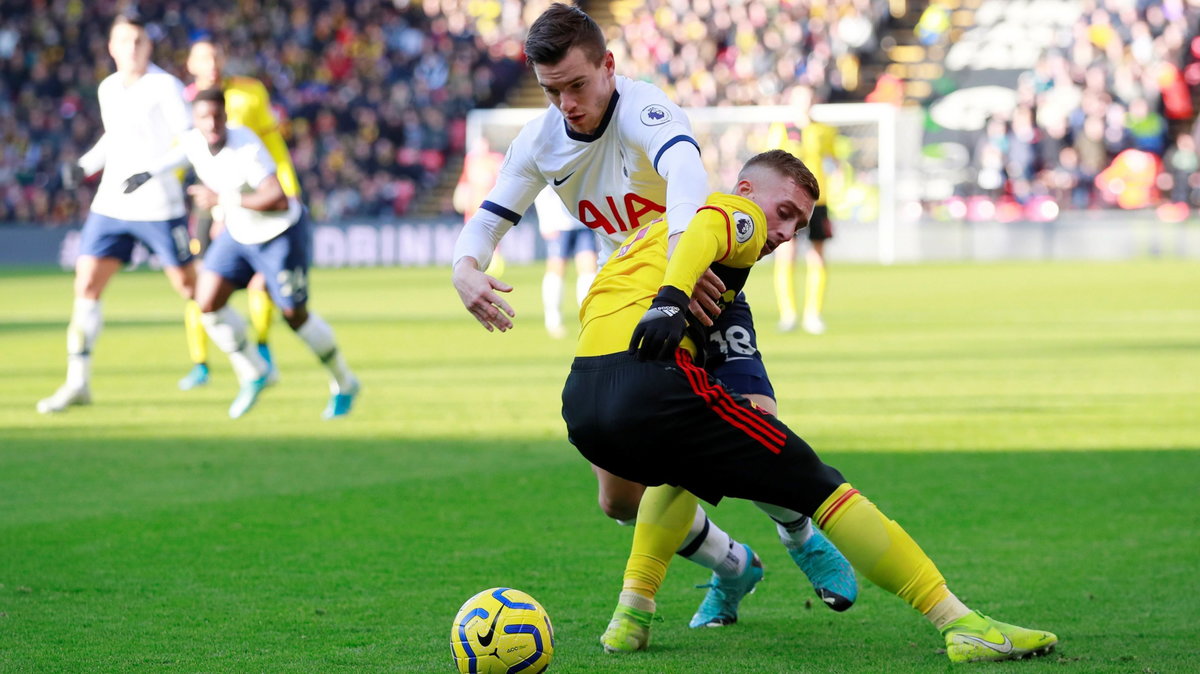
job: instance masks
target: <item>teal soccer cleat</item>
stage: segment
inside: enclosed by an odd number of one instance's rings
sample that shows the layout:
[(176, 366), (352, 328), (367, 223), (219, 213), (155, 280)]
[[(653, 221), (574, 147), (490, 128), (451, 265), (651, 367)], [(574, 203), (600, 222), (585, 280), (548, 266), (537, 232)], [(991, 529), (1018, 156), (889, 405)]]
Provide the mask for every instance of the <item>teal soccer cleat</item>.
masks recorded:
[(709, 584), (699, 587), (708, 587), (708, 592), (689, 624), (691, 628), (708, 627), (719, 627), (737, 623), (739, 604), (744, 597), (754, 591), (756, 586), (763, 577), (764, 571), (761, 561), (748, 545), (742, 544), (746, 551), (748, 560), (745, 570), (737, 578), (723, 579), (714, 574)]
[(857, 584), (853, 566), (814, 524), (812, 537), (799, 549), (788, 548), (788, 553), (809, 579), (816, 593), (827, 606), (835, 611), (844, 611), (852, 606), (857, 596)]
[(234, 419), (239, 418), (248, 412), (255, 404), (261, 393), (268, 383), (268, 375), (264, 375), (256, 379), (243, 383), (239, 392), (229, 409), (229, 416)]
[(323, 418), (329, 420), (339, 418), (348, 415), (351, 410), (355, 399), (361, 390), (360, 384), (356, 378), (346, 392), (332, 394), (326, 408), (322, 414)]
[(203, 363), (197, 363), (193, 367), (184, 377), (179, 380), (178, 385), (179, 389), (183, 391), (188, 391), (205, 385), (209, 383), (210, 374), (208, 366)]

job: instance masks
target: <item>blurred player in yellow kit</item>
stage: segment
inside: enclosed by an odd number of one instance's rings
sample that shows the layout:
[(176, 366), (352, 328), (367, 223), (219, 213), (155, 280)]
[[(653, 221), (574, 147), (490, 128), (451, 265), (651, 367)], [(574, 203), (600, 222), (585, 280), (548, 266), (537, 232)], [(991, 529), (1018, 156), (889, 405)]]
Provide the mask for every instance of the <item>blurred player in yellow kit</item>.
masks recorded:
[[(186, 68), (195, 81), (185, 89), (185, 97), (191, 101), (196, 92), (216, 87), (225, 91), (227, 123), (231, 126), (242, 126), (254, 132), (266, 147), (277, 168), (276, 174), (286, 196), (290, 198), (300, 198), (300, 185), (276, 116), (272, 110), (266, 87), (257, 79), (240, 76), (224, 76), (224, 50), (211, 38), (203, 38), (192, 44)], [(267, 342), (275, 311), (263, 277), (259, 274), (253, 277), (247, 289), (250, 318), (257, 340), (259, 353), (270, 366), (270, 379), (278, 378)], [(179, 383), (180, 389), (187, 390), (208, 383), (207, 343), (199, 307), (191, 301), (186, 316), (189, 349), (194, 367)], [(192, 242), (193, 252), (202, 256), (212, 239), (212, 213), (205, 209), (197, 209), (195, 236)]]
[[(823, 193), (816, 202), (807, 231), (810, 246), (806, 254), (806, 276), (802, 326), (809, 334), (822, 334), (826, 330), (822, 315), (827, 276), (824, 249), (826, 241), (834, 236), (827, 208), (827, 194)], [(820, 185), (828, 185), (825, 164), (833, 160), (837, 131), (831, 126), (813, 121), (810, 117), (813, 91), (806, 87), (798, 87), (795, 94), (797, 107), (802, 113), (795, 122), (800, 131), (800, 139), (787, 145), (777, 141), (770, 146), (786, 147), (799, 157), (814, 174)], [(794, 268), (797, 243), (792, 240), (781, 245), (775, 252), (775, 291), (780, 315), (779, 330), (788, 333), (796, 328), (797, 320)]]

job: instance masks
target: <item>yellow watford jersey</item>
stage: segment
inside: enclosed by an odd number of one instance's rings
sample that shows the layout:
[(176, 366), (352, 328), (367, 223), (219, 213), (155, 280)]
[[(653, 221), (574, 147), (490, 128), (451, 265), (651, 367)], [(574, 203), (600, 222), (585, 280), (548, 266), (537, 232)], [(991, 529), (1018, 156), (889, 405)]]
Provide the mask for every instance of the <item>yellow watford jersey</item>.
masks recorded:
[[(660, 220), (638, 229), (617, 248), (596, 277), (580, 309), (581, 333), (576, 352), (576, 356), (598, 356), (627, 350), (634, 327), (649, 308), (660, 287), (670, 284), (690, 295), (699, 277), (713, 264), (733, 269), (748, 270), (756, 262), (766, 242), (767, 235), (764, 213), (754, 202), (739, 196), (714, 192), (697, 212), (681, 237), (669, 262), (667, 258), (667, 224)], [(695, 346), (688, 338), (682, 345), (695, 354)], [(730, 287), (727, 295), (741, 289)]]
[(252, 78), (235, 76), (227, 79), (224, 84), (227, 120), (230, 125), (246, 127), (255, 133), (266, 147), (277, 167), (276, 174), (285, 194), (290, 197), (298, 197), (300, 192), (299, 183), (285, 142), (280, 132), (278, 122), (271, 108), (268, 92), (260, 81)]
[(837, 130), (830, 125), (813, 122), (801, 130), (800, 151), (798, 156), (815, 176), (819, 185), (823, 186), (820, 196), (815, 205), (827, 205), (826, 196), (829, 190), (823, 187), (827, 185), (826, 178), (825, 163), (834, 157), (835, 149), (834, 145), (837, 137)]

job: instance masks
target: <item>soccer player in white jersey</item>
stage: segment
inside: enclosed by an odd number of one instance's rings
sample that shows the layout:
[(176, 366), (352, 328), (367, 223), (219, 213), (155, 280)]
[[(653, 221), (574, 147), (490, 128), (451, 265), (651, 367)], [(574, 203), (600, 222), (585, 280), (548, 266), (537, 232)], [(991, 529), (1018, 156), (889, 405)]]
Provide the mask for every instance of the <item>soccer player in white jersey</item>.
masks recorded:
[(68, 368), (66, 381), (53, 395), (36, 403), (40, 413), (63, 412), (70, 406), (90, 404), (91, 353), (102, 327), (101, 296), (107, 284), (120, 267), (130, 261), (135, 241), (141, 241), (156, 255), (173, 287), (187, 300), (193, 297), (196, 275), (189, 246), (183, 190), (178, 178), (171, 173), (154, 177), (132, 195), (122, 181), (140, 165), (162, 154), (191, 124), (180, 81), (150, 62), (152, 44), (140, 19), (126, 14), (116, 17), (110, 31), (108, 47), (117, 71), (100, 82), (98, 95), (104, 132), (98, 143), (66, 171), (75, 178), (105, 170), (81, 233), (80, 254), (75, 267), (74, 305), (67, 333)]
[[(604, 258), (635, 229), (665, 216), (672, 239), (682, 232), (708, 196), (708, 180), (686, 115), (655, 86), (615, 75), (614, 58), (597, 23), (577, 8), (555, 2), (530, 27), (524, 51), (551, 105), (523, 128), (508, 150), (497, 184), (456, 241), (453, 282), (466, 308), (489, 331), (513, 328), (513, 308), (497, 293), (511, 292), (511, 286), (483, 273), (493, 248), (549, 183), (572, 213), (599, 236)], [(709, 329), (705, 341), (716, 377), (769, 412), (775, 413), (774, 395), (755, 344), (752, 318), (741, 294), (713, 321), (703, 314), (716, 312), (724, 284), (710, 272), (701, 283), (692, 310)], [(691, 529), (678, 553), (714, 571), (709, 591), (690, 623), (692, 627), (728, 625), (736, 621), (739, 602), (762, 579), (762, 564), (752, 550), (716, 527), (698, 506)], [(850, 607), (858, 592), (851, 565), (802, 513), (760, 504), (776, 523), (781, 539), (825, 603), (837, 611)], [(633, 520), (645, 487), (593, 466), (600, 485), (600, 505), (606, 514), (620, 521)], [(634, 553), (656, 533), (639, 527), (634, 536)]]
[(224, 91), (210, 88), (197, 93), (192, 103), (195, 128), (185, 135), (179, 149), (150, 164), (149, 170), (129, 178), (135, 184), (190, 162), (201, 184), (191, 186), (188, 191), (199, 208), (214, 209), (214, 219), (223, 222), (224, 230), (209, 246), (197, 285), (196, 297), (208, 336), (228, 355), (242, 386), (228, 413), (238, 419), (253, 406), (268, 382), (269, 366), (252, 340), (247, 339), (245, 321), (226, 304), (234, 290), (245, 287), (255, 273), (263, 275), (272, 299), (288, 324), (331, 373), (331, 398), (322, 416), (333, 419), (348, 414), (361, 385), (337, 347), (332, 329), (317, 313), (307, 311), (309, 239), (306, 211), (297, 198), (287, 196), (278, 180), (276, 165), (260, 139), (248, 128), (226, 126)]

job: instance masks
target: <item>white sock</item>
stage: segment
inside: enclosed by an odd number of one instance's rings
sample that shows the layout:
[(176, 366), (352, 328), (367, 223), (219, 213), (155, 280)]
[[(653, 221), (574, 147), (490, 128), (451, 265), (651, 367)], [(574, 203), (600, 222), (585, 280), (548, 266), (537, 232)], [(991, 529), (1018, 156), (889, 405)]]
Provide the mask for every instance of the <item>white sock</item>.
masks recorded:
[(563, 278), (555, 274), (548, 272), (544, 274), (542, 286), (542, 299), (544, 308), (545, 324), (547, 329), (559, 328), (563, 324), (561, 309), (563, 289)]
[(948, 596), (935, 605), (925, 616), (939, 632), (951, 623), (972, 611), (952, 593), (948, 593)]
[(90, 380), (91, 363), (90, 358), (91, 352), (103, 326), (103, 320), (100, 300), (75, 297), (72, 314), (67, 333), (68, 365), (66, 383), (74, 388), (82, 388), (87, 386)]
[(788, 509), (760, 502), (754, 502), (757, 507), (770, 516), (775, 523), (782, 543), (786, 547), (792, 549), (801, 549), (813, 535), (811, 519), (801, 513)]
[(596, 275), (593, 273), (579, 274), (576, 281), (576, 296), (577, 304), (581, 306), (586, 297), (591, 285), (594, 280)]
[(685, 558), (713, 571), (722, 578), (738, 577), (745, 569), (745, 565), (749, 561), (744, 547), (711, 522), (701, 507), (697, 506), (694, 522), (677, 553)]
[(651, 613), (655, 612), (656, 608), (654, 599), (646, 597), (638, 593), (631, 590), (622, 590), (619, 596), (618, 604)]
[(269, 366), (259, 353), (255, 344), (246, 337), (247, 324), (236, 311), (226, 306), (214, 312), (203, 313), (201, 319), (209, 338), (227, 355), (240, 382), (252, 381), (266, 375)]
[(331, 383), (330, 388), (332, 393), (343, 393), (353, 389), (356, 379), (348, 367), (337, 346), (332, 328), (317, 313), (309, 312), (307, 320), (295, 332), (309, 347), (331, 374)]

